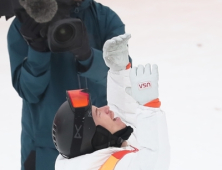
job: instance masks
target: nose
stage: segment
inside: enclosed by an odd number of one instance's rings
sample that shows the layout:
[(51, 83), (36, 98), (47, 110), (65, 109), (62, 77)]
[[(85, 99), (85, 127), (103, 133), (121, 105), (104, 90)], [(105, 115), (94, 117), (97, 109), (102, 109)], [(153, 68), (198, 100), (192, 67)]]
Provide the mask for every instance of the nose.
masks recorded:
[(109, 114), (109, 108), (110, 110), (109, 106), (105, 106), (99, 109), (103, 110), (106, 114)]

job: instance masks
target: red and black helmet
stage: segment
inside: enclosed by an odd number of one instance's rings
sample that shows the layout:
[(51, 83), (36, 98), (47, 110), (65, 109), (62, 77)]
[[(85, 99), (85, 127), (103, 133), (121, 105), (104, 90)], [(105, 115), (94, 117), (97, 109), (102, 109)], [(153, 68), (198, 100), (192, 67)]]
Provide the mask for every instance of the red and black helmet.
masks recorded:
[(56, 114), (54, 118), (52, 132), (53, 141), (56, 148), (63, 157), (67, 158), (71, 158), (85, 154), (93, 152), (93, 147), (91, 143), (93, 136), (95, 132), (96, 128), (92, 115), (92, 107), (90, 97), (88, 90), (84, 89), (74, 90), (67, 91), (67, 100), (61, 105)]

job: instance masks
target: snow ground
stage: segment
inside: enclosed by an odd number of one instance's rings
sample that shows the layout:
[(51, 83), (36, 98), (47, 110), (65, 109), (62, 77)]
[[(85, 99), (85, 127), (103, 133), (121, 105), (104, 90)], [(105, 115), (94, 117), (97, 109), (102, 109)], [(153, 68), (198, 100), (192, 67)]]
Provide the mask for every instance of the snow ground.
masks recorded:
[[(222, 88), (222, 50), (222, 0), (139, 0), (141, 1), (129, 0), (114, 1), (106, 0), (100, 0), (98, 1), (108, 6), (118, 13), (126, 26), (126, 32), (133, 34), (129, 44), (130, 55), (133, 59), (134, 66), (147, 63), (155, 63), (159, 65), (160, 78), (159, 87), (162, 104), (162, 109), (166, 112), (167, 116), (169, 135), (171, 146), (171, 161), (170, 170), (222, 170)], [(1, 51), (0, 64), (0, 82), (1, 86), (0, 90), (1, 116), (0, 127), (1, 131), (0, 144), (1, 148), (0, 157), (0, 169), (19, 169), (20, 163), (21, 100), (11, 85), (10, 68), (6, 38), (8, 28), (12, 19), (7, 22), (2, 18), (0, 20), (0, 47)]]

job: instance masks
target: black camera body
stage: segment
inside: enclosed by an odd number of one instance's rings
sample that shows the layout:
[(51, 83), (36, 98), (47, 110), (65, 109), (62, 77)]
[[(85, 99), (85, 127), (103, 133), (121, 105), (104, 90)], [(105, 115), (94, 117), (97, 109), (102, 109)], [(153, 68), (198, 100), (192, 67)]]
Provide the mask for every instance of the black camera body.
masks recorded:
[(83, 24), (81, 20), (80, 19), (72, 18), (68, 18), (60, 20), (59, 20), (50, 24), (48, 28), (48, 34), (47, 34), (49, 49), (53, 52), (61, 52), (74, 50), (74, 46), (76, 49), (81, 47), (82, 45), (82, 41), (81, 36), (82, 38), (84, 33), (83, 30)]

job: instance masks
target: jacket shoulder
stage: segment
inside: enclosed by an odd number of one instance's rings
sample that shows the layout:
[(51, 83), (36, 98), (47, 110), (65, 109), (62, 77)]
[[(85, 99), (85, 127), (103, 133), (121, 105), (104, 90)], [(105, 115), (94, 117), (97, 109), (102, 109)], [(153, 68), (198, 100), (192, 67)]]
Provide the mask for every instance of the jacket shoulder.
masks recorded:
[(107, 17), (111, 17), (111, 18), (115, 16), (118, 17), (119, 17), (117, 14), (117, 13), (107, 6), (103, 5), (100, 3), (98, 3), (94, 1), (93, 3), (96, 9), (98, 14), (101, 15), (105, 16), (104, 15)]
[(21, 26), (21, 22), (16, 18), (14, 18), (13, 21), (12, 21), (8, 31), (7, 38), (8, 40), (12, 39), (16, 39), (14, 38), (17, 37), (17, 36), (20, 31), (19, 30)]
[(10, 33), (10, 30), (14, 29), (18, 30), (21, 26), (22, 25), (20, 21), (15, 17), (11, 23), (9, 30)]

